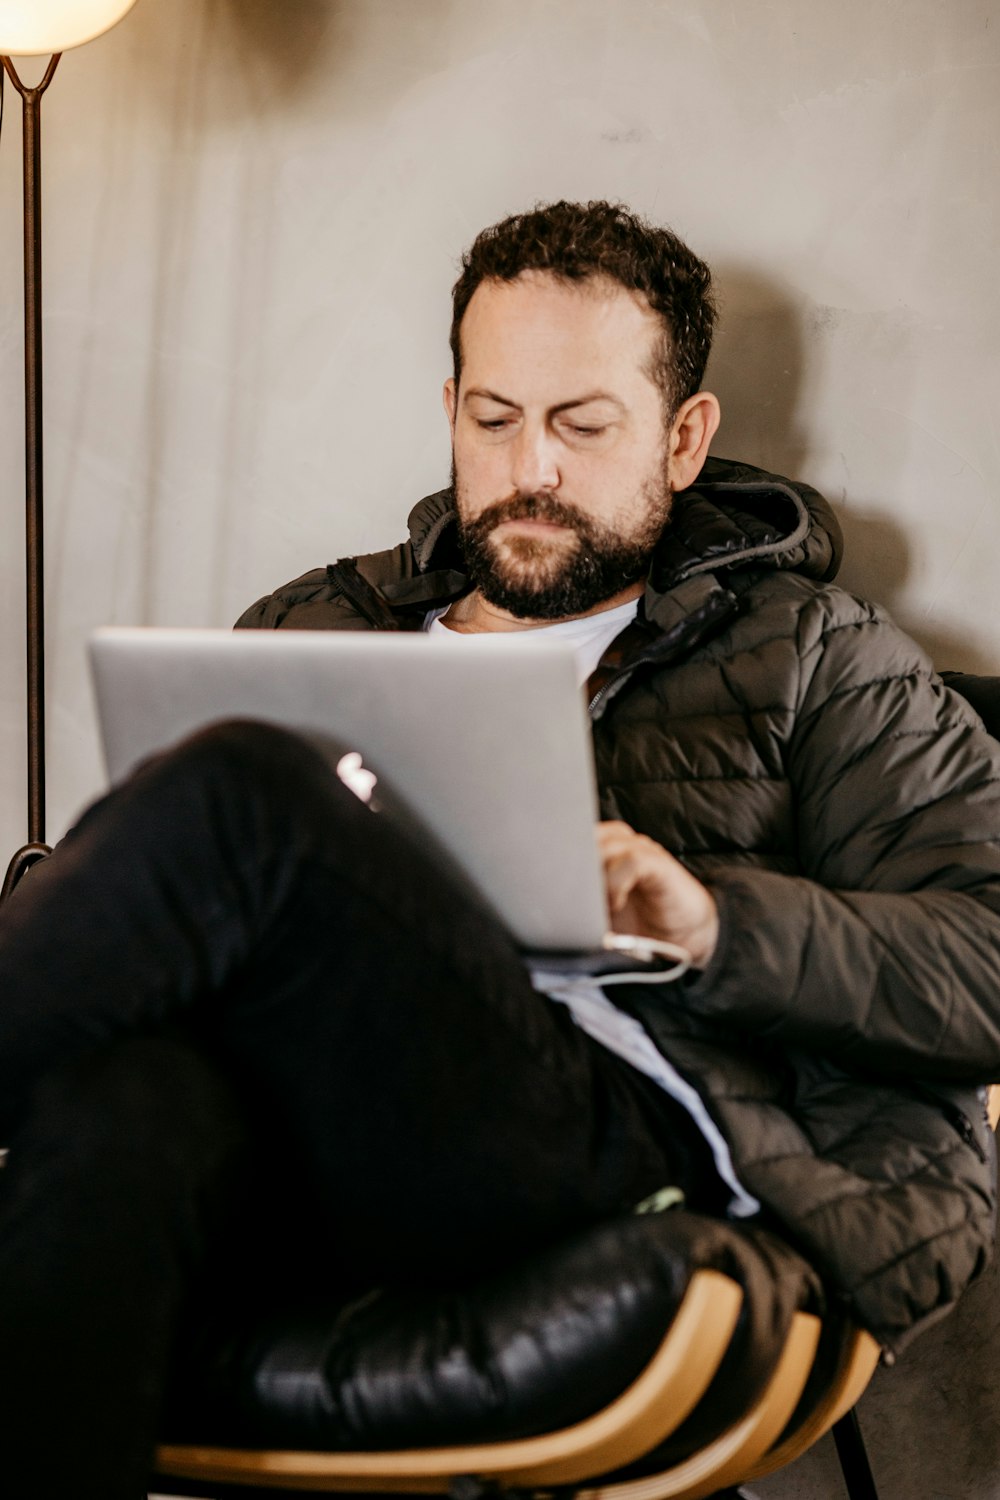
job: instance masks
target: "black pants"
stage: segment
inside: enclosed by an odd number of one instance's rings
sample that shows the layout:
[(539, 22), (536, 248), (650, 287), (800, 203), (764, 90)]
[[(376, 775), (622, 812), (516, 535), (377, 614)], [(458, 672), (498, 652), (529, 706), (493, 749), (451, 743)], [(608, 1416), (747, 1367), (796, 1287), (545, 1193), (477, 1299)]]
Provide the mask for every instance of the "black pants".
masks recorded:
[(214, 728), (158, 759), (89, 811), (48, 860), (32, 870), (0, 913), (0, 1136), (12, 1149), (0, 1182), (0, 1467), (36, 1498), (136, 1496), (150, 1455), (172, 1335), (182, 1303), (216, 1241), (247, 1216), (278, 1223), (292, 1251), (301, 1236), (337, 1274), (367, 1282), (438, 1282), (465, 1277), (631, 1205), (668, 1182), (682, 1185), (692, 1202), (715, 1206), (718, 1184), (698, 1132), (657, 1088), (581, 1034), (564, 1010), (534, 993), (510, 940), (420, 848), (343, 788), (317, 753), (295, 737), (257, 724)]

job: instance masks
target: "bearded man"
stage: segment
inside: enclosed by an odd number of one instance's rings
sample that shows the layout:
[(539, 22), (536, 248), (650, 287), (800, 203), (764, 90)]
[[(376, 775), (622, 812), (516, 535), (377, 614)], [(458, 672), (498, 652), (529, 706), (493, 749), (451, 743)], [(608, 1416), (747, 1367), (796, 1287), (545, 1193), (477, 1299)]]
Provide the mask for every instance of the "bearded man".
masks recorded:
[[(305, 742), (266, 726), (220, 725), (151, 763), (89, 813), (0, 913), (0, 1121), (12, 1143), (0, 1223), (0, 1422), (8, 1474), (26, 1454), (35, 1496), (134, 1494), (151, 1448), (171, 1333), (195, 1267), (216, 1235), (204, 1202), (246, 1157), (246, 1129), (275, 1143), (293, 1189), (278, 1221), (295, 1244), (307, 1232), (321, 1262), (365, 1283), (444, 1282), (499, 1263), (663, 1192), (706, 1213), (761, 1215), (800, 1247), (883, 1344), (894, 1346), (953, 1299), (983, 1262), (993, 1229), (992, 1145), (977, 1086), (1000, 1071), (1000, 753), (975, 716), (880, 610), (833, 586), (841, 546), (833, 514), (809, 487), (707, 457), (720, 406), (701, 386), (714, 322), (708, 269), (674, 236), (613, 205), (556, 203), (504, 221), (477, 237), (456, 285), (446, 408), (453, 436), (453, 485), (417, 504), (401, 546), (313, 571), (248, 609), (240, 626), (555, 634), (571, 640), (589, 692), (602, 817), (598, 832), (613, 925), (688, 948), (695, 971), (665, 992), (621, 984), (606, 998), (591, 981), (539, 993), (514, 944), (416, 843), (368, 813)], [(69, 1474), (45, 1440), (53, 1407), (81, 1429)], [(232, 1088), (189, 1077), (192, 1042)], [(37, 1356), (51, 1342), (78, 1351), (55, 1374)], [(76, 1459), (85, 1450), (95, 1465), (86, 1487)], [(99, 1213), (87, 1186), (100, 1159)]]
[[(842, 546), (836, 517), (812, 488), (706, 455), (720, 418), (718, 400), (701, 388), (715, 320), (708, 268), (674, 235), (614, 205), (555, 203), (503, 221), (477, 236), (453, 291), (452, 374), (443, 391), (453, 442), (452, 486), (416, 505), (402, 546), (313, 571), (250, 607), (241, 627), (524, 632), (573, 640), (589, 696), (603, 820), (598, 829), (613, 925), (686, 945), (699, 972), (665, 994), (623, 986), (595, 1022), (593, 985), (557, 997), (635, 1070), (660, 1077), (629, 1040), (634, 1017), (707, 1106), (696, 1122), (713, 1147), (712, 1191), (741, 1184), (849, 1297), (862, 1322), (896, 1345), (982, 1264), (992, 1221), (992, 1144), (975, 1084), (995, 1075), (1000, 1041), (996, 937), (1000, 905), (995, 743), (882, 610), (833, 586)], [(923, 1215), (936, 1192), (944, 1190), (957, 1236)], [(857, 1122), (876, 1110), (884, 1129), (877, 1150)], [(672, 1177), (696, 1203), (699, 1190), (672, 1161)], [(964, 1186), (943, 1185), (958, 1156)]]

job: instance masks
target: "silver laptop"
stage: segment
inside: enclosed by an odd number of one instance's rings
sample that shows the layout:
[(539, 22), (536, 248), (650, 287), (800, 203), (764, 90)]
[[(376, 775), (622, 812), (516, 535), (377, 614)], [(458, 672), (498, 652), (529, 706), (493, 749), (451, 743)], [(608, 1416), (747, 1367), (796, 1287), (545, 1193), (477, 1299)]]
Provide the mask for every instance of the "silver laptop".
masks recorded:
[(213, 721), (240, 716), (273, 722), (304, 733), (328, 755), (332, 770), (376, 812), (417, 822), (527, 952), (559, 956), (564, 968), (595, 972), (637, 963), (660, 967), (679, 958), (672, 946), (610, 933), (595, 835), (597, 799), (588, 721), (571, 646), (521, 635), (444, 638), (420, 634), (107, 628), (91, 636), (90, 657), (108, 776), (114, 783), (145, 758)]

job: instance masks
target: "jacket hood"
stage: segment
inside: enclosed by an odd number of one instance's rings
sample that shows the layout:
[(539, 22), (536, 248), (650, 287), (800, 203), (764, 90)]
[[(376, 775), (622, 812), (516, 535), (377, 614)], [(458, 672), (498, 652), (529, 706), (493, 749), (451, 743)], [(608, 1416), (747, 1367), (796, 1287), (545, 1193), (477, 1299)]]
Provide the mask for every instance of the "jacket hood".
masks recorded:
[(755, 567), (794, 571), (819, 581), (830, 581), (838, 571), (843, 549), (841, 528), (828, 503), (815, 489), (743, 463), (710, 457), (693, 487), (676, 495), (672, 515), (656, 550), (650, 581), (659, 590), (665, 590), (688, 577), (703, 572)]
[[(792, 570), (823, 582), (835, 577), (842, 555), (841, 529), (827, 501), (812, 488), (740, 462), (709, 458), (694, 486), (676, 495), (670, 520), (657, 547), (648, 581), (654, 594), (662, 594), (698, 574), (749, 568)], [(419, 571), (462, 566), (456, 531), (453, 492), (448, 488), (419, 501), (409, 515), (410, 541)]]

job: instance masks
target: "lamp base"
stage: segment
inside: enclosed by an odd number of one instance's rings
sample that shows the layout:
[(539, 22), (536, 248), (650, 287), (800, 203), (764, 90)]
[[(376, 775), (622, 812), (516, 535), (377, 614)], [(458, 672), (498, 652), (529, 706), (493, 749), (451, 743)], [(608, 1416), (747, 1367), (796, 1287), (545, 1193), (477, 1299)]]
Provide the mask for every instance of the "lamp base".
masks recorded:
[(11, 859), (0, 892), (0, 904), (8, 898), (22, 877), (34, 865), (51, 853), (51, 847), (41, 842), (32, 842), (19, 849)]

